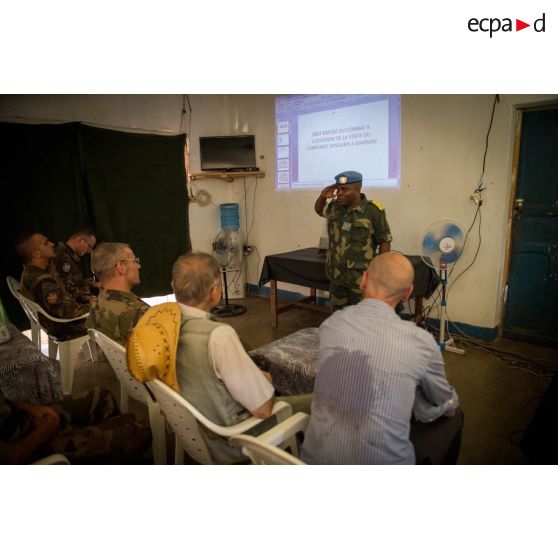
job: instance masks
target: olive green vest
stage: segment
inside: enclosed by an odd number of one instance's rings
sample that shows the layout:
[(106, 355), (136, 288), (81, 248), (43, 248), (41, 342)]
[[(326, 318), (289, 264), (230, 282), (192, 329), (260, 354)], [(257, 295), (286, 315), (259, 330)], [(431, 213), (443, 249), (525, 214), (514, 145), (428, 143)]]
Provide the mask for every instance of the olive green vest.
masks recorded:
[[(181, 308), (182, 318), (177, 353), (177, 377), (180, 388), (181, 394), (205, 416), (211, 421), (223, 426), (227, 426), (239, 423), (250, 416), (250, 412), (232, 398), (225, 385), (216, 375), (211, 363), (208, 348), (209, 335), (217, 328), (226, 325), (209, 319), (186, 316)], [(242, 454), (239, 448), (232, 448), (224, 438), (215, 435), (202, 427), (208, 448), (213, 458), (216, 463), (235, 463), (248, 461), (246, 457)]]

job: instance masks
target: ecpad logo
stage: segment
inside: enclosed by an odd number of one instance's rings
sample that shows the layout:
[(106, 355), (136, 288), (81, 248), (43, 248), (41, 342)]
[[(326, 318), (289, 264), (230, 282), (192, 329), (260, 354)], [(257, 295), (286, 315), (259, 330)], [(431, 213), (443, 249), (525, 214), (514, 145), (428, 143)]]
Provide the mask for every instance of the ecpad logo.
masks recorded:
[[(505, 32), (510, 32), (514, 31), (511, 18), (484, 18), (480, 19), (472, 18), (468, 22), (468, 29), (472, 32), (488, 32), (491, 39), (493, 34), (500, 31)], [(545, 13), (543, 13), (541, 17), (535, 20), (533, 24), (533, 28), (535, 32), (545, 32)], [(532, 25), (519, 19), (515, 19), (515, 32), (520, 31), (528, 27)]]

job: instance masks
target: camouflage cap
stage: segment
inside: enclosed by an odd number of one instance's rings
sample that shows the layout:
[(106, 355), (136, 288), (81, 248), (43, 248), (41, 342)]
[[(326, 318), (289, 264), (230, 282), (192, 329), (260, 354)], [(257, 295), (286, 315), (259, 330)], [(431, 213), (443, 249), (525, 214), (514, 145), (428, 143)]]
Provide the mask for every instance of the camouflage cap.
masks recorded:
[(336, 181), (336, 184), (342, 185), (347, 184), (357, 183), (358, 182), (362, 182), (363, 177), (362, 174), (356, 171), (345, 171), (340, 173), (334, 177)]
[(134, 378), (141, 382), (146, 382), (155, 379), (159, 379), (178, 393), (179, 389), (176, 373), (176, 358), (181, 319), (180, 309), (178, 303), (164, 303), (155, 306), (146, 311), (130, 334), (127, 347), (127, 362), (129, 371)]

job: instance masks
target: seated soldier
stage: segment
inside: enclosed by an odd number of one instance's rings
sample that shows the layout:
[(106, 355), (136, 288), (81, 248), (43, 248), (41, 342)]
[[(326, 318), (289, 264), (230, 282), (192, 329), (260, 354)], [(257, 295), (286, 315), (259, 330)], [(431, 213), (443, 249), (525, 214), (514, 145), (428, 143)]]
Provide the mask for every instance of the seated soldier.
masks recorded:
[(102, 288), (95, 307), (91, 309), (89, 316), (86, 322), (86, 327), (95, 329), (105, 334), (115, 341), (125, 346), (129, 333), (149, 306), (130, 290), (141, 282), (139, 271), (141, 267), (139, 260), (128, 245), (123, 243), (102, 243), (94, 251), (92, 257), (92, 267), (102, 284)]
[(150, 438), (149, 428), (132, 414), (120, 414), (115, 400), (110, 391), (97, 387), (91, 390), (65, 397), (61, 402), (50, 405), (9, 402), (0, 390), (0, 464), (28, 464), (53, 453), (60, 453), (65, 455), (72, 464), (123, 464), (146, 463), (145, 453), (149, 450)]
[[(62, 283), (46, 271), (54, 255), (54, 244), (47, 239), (43, 234), (37, 233), (20, 235), (16, 240), (15, 245), (16, 250), (24, 262), (24, 268), (21, 279), (22, 294), (37, 303), (50, 315), (57, 318), (75, 318), (89, 313), (89, 305), (78, 302), (67, 293)], [(60, 340), (72, 339), (87, 334), (84, 325), (85, 320), (81, 320), (71, 323), (56, 323), (41, 315), (38, 318), (49, 334)]]
[(55, 255), (49, 265), (49, 273), (60, 280), (70, 296), (80, 303), (90, 303), (94, 297), (92, 290), (93, 284), (93, 278), (88, 278), (84, 277), (81, 265), (81, 260), (85, 254), (91, 253), (96, 243), (95, 235), (88, 229), (80, 229), (72, 234), (66, 242), (59, 242), (54, 249)]

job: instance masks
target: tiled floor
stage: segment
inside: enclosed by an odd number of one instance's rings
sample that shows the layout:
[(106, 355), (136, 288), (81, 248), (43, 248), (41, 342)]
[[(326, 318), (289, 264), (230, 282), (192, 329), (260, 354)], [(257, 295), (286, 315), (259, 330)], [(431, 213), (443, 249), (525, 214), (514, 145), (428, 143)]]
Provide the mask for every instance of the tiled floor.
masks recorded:
[[(465, 422), (460, 459), (460, 464), (525, 464), (525, 459), (518, 445), (522, 432), (529, 423), (545, 388), (540, 377), (526, 370), (504, 366), (489, 353), (481, 349), (468, 347), (464, 356), (445, 352), (447, 376), (458, 392), (465, 417)], [(279, 327), (272, 329), (268, 299), (249, 295), (246, 299), (233, 301), (247, 306), (247, 312), (243, 315), (224, 319), (236, 329), (244, 341), (254, 348), (279, 338), (304, 327), (318, 326), (327, 316), (318, 312), (296, 308), (279, 316)], [(75, 391), (95, 385), (105, 386), (118, 396), (118, 382), (107, 363), (90, 363), (82, 358), (76, 370), (74, 385)], [(558, 350), (501, 339), (493, 343), (494, 347), (525, 355), (555, 371), (558, 365)], [(133, 402), (130, 410), (146, 416), (145, 408), (138, 403)]]

